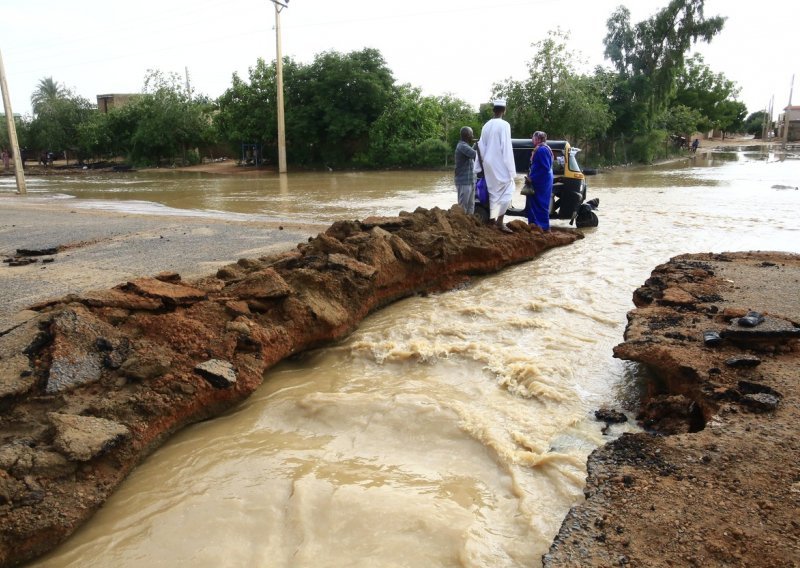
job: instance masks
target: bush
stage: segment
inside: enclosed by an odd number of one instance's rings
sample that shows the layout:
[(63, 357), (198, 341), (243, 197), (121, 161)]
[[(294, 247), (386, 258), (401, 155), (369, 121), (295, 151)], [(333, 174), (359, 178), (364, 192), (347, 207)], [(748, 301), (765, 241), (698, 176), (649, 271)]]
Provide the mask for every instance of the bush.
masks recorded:
[(438, 139), (427, 139), (418, 144), (414, 150), (413, 165), (417, 167), (439, 167), (444, 166), (448, 154), (452, 151), (447, 143)]
[(662, 130), (654, 130), (650, 132), (636, 136), (633, 141), (630, 148), (630, 158), (641, 163), (652, 163), (658, 156), (666, 156), (667, 150), (665, 146), (665, 142), (668, 138), (667, 132)]
[(197, 149), (192, 149), (188, 151), (187, 150), (185, 160), (186, 158), (187, 165), (196, 165), (201, 163), (201, 157)]

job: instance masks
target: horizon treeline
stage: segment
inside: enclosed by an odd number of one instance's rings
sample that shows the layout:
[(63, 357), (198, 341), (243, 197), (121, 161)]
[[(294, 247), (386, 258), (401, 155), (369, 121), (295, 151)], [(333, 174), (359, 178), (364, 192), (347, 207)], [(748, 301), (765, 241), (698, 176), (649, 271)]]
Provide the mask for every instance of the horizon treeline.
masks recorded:
[[(723, 28), (724, 18), (703, 16), (704, 0), (673, 0), (649, 19), (632, 24), (629, 10), (622, 5), (608, 17), (604, 56), (611, 64), (582, 73), (580, 55), (571, 50), (569, 36), (560, 30), (550, 31), (545, 39), (532, 44), (527, 77), (508, 79), (493, 85), (486, 99), (502, 96), (508, 100), (507, 119), (514, 137), (529, 137), (534, 130), (545, 130), (551, 139), (566, 138), (589, 153), (583, 160), (594, 165), (650, 161), (673, 153), (695, 132), (761, 132), (763, 111), (747, 116), (746, 106), (738, 100), (739, 88), (722, 74), (713, 72), (700, 55), (686, 56), (697, 42), (710, 42)], [(103, 114), (88, 100), (72, 93), (50, 77), (42, 79), (31, 97), (33, 115), (16, 118), (20, 146), (27, 149), (27, 159), (48, 151), (66, 155), (78, 162), (111, 160), (120, 157), (136, 165), (197, 164), (204, 158), (248, 158), (273, 164), (277, 162), (276, 63), (258, 59), (245, 78), (233, 74), (230, 87), (216, 100), (187, 91), (178, 75), (149, 70), (141, 94)], [(379, 50), (368, 48), (347, 53), (324, 51), (307, 65), (284, 57), (283, 70), (287, 160), (292, 165), (310, 168), (432, 168), (449, 166), (461, 126), (471, 126), (478, 137), (481, 126), (492, 114), (488, 102), (476, 111), (464, 101), (449, 95), (426, 97), (418, 86), (397, 83)], [(0, 146), (7, 147), (7, 131), (1, 129)]]

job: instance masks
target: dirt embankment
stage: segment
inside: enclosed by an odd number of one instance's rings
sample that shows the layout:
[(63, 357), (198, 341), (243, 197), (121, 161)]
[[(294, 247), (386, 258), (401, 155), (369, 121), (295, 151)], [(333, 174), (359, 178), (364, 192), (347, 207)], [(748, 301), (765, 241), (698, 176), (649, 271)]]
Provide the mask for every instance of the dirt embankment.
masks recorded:
[(595, 451), (588, 460), (587, 501), (571, 510), (544, 561), (544, 566), (638, 566), (643, 567), (706, 566), (800, 567), (800, 393), (800, 256), (782, 253), (686, 254), (656, 268), (645, 284), (635, 292), (624, 343), (615, 348), (615, 356), (644, 364), (652, 373), (638, 418), (651, 433), (629, 434)]
[(179, 428), (225, 411), (251, 394), (261, 382), (264, 370), (290, 354), (345, 336), (370, 312), (403, 297), (451, 288), (475, 275), (485, 274), (533, 258), (549, 248), (570, 244), (583, 236), (576, 231), (560, 230), (544, 233), (520, 221), (511, 221), (512, 235), (483, 225), (456, 206), (448, 212), (422, 209), (396, 217), (334, 223), (327, 231), (286, 253), (241, 261), (218, 269), (216, 274), (185, 283), (177, 273), (162, 273), (154, 278), (137, 278), (111, 289), (85, 292), (34, 305), (40, 315), (0, 335), (0, 567), (12, 566), (43, 553), (65, 539), (99, 507), (136, 464)]

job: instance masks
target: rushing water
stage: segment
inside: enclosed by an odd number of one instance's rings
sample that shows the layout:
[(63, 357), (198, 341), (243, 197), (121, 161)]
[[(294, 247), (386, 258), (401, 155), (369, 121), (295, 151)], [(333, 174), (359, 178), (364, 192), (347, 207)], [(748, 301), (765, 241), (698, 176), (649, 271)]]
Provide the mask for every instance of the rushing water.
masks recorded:
[[(114, 567), (325, 566), (537, 566), (570, 506), (581, 500), (587, 455), (605, 441), (592, 410), (635, 399), (636, 369), (612, 358), (611, 348), (621, 341), (632, 292), (656, 265), (681, 252), (760, 250), (800, 251), (800, 159), (757, 151), (735, 150), (654, 167), (621, 169), (590, 178), (590, 196), (600, 198), (600, 227), (587, 230), (585, 239), (451, 292), (407, 299), (368, 317), (356, 332), (339, 344), (307, 354), (269, 370), (263, 385), (245, 404), (227, 415), (183, 430), (138, 468), (84, 528), (35, 566)], [(322, 222), (436, 206), (448, 208), (456, 195), (448, 173), (292, 174), (286, 179), (133, 174), (126, 178), (31, 179), (28, 191), (45, 197), (72, 196), (69, 207), (100, 207), (147, 213), (192, 213), (235, 218), (297, 218)]]

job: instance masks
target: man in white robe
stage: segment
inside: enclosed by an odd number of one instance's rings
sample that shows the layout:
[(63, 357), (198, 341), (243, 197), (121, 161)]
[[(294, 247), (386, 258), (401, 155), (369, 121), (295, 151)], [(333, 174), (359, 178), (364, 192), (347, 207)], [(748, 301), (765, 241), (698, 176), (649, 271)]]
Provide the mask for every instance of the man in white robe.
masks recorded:
[(506, 110), (506, 100), (497, 98), (493, 103), (494, 117), (483, 126), (478, 144), (481, 159), (475, 161), (475, 171), (479, 172), (483, 169), (489, 194), (490, 210), (490, 218), (494, 220), (499, 228), (505, 232), (514, 232), (503, 223), (504, 215), (511, 203), (515, 189), (516, 168), (513, 156), (510, 125), (502, 118)]

